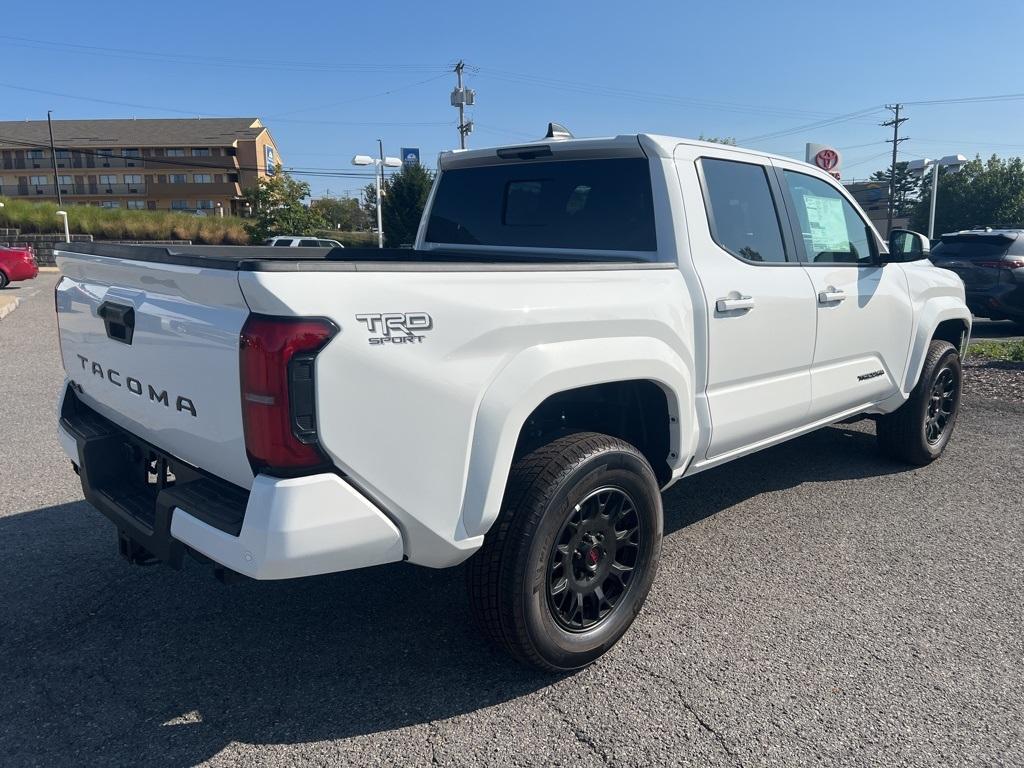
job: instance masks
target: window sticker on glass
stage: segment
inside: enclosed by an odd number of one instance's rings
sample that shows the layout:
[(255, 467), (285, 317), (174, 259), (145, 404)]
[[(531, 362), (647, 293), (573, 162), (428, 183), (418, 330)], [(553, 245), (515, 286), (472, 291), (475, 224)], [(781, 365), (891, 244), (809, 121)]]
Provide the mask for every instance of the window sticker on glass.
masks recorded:
[(804, 194), (803, 199), (806, 212), (812, 249), (817, 252), (850, 252), (850, 242), (841, 199)]

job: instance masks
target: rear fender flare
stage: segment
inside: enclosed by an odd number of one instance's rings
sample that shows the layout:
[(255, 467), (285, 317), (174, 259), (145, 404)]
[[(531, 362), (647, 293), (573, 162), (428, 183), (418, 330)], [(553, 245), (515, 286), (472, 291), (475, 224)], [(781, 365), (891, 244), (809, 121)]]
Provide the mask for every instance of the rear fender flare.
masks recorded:
[(500, 371), (484, 392), (476, 417), (458, 534), (458, 538), (482, 536), (498, 516), (517, 440), (528, 417), (545, 399), (557, 393), (590, 385), (629, 380), (652, 380), (665, 391), (670, 417), (676, 420), (670, 424), (670, 454), (667, 458), (674, 476), (680, 475), (692, 455), (696, 444), (692, 357), (680, 355), (661, 340), (641, 336), (606, 339), (591, 339), (539, 345), (521, 351)]

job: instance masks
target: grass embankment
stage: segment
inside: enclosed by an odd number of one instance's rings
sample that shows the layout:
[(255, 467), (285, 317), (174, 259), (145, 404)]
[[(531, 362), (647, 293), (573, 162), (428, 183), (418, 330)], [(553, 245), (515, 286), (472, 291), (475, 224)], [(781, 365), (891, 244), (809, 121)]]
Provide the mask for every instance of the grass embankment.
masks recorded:
[(357, 231), (319, 230), (315, 233), (317, 237), (336, 240), (346, 247), (377, 247), (377, 236), (375, 232)]
[[(75, 234), (91, 234), (96, 240), (190, 240), (195, 243), (214, 244), (249, 244), (249, 238), (242, 219), (236, 217), (196, 216), (192, 214), (167, 211), (108, 209), (84, 205), (68, 205), (69, 230)], [(29, 201), (0, 198), (6, 207), (0, 208), (0, 227), (18, 229), (24, 234), (49, 234), (62, 232), (62, 220), (56, 215), (57, 207), (55, 203)]]
[(998, 361), (1024, 362), (1024, 340), (1006, 341), (985, 340), (970, 343), (968, 354), (968, 358)]

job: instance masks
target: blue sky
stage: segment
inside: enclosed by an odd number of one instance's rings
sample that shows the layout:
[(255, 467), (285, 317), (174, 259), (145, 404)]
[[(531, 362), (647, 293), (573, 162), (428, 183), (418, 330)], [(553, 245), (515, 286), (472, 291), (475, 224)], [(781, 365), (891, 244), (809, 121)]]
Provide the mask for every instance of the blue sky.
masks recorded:
[[(737, 137), (741, 144), (802, 158), (805, 141), (827, 142), (844, 150), (844, 178), (863, 178), (886, 164), (884, 109), (821, 126), (803, 127), (889, 103), (1013, 94), (1024, 91), (1024, 63), (1012, 32), (1024, 23), (1024, 3), (933, 2), (793, 2), (469, 3), (219, 2), (177, 5), (58, 0), (45, 7), (13, 1), (5, 5), (1, 30), (0, 119), (40, 119), (52, 108), (57, 118), (252, 115), (262, 118), (275, 137), (286, 165), (307, 173), (315, 194), (356, 194), (365, 181), (352, 175), (351, 154), (374, 152), (378, 136), (392, 155), (402, 146), (418, 146), (431, 167), (438, 151), (457, 146), (456, 111), (448, 103), (455, 76), (447, 71), (460, 57), (468, 63), (468, 85), (478, 91), (471, 148), (539, 138), (550, 119), (565, 123), (578, 137), (638, 132)], [(1024, 97), (994, 101), (907, 106), (901, 158), (963, 154), (1024, 155)]]

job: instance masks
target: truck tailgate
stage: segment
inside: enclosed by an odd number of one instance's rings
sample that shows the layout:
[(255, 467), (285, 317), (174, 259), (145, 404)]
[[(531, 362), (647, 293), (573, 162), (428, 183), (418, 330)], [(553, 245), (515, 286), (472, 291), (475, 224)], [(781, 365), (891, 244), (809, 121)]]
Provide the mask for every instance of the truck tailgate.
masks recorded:
[(59, 252), (57, 260), (63, 274), (56, 293), (61, 352), (67, 376), (79, 387), (79, 400), (121, 427), (180, 460), (248, 489), (254, 480), (244, 445), (239, 380), (239, 332), (249, 313), (234, 271)]

